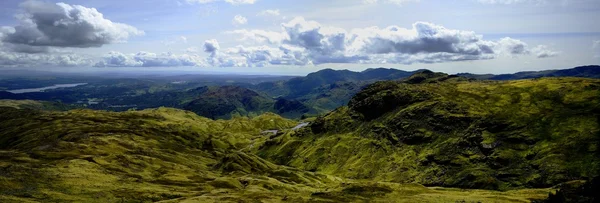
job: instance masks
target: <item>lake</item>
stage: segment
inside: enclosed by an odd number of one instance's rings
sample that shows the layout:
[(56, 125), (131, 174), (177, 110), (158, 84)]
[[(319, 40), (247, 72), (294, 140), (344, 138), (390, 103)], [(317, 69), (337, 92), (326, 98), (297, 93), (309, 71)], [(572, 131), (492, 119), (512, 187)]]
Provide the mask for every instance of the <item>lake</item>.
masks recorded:
[(71, 84), (56, 84), (52, 86), (43, 87), (39, 88), (19, 89), (15, 90), (7, 90), (8, 92), (16, 94), (26, 93), (37, 92), (42, 92), (48, 90), (62, 88), (69, 88), (78, 86), (82, 85), (86, 85), (88, 83), (75, 83)]

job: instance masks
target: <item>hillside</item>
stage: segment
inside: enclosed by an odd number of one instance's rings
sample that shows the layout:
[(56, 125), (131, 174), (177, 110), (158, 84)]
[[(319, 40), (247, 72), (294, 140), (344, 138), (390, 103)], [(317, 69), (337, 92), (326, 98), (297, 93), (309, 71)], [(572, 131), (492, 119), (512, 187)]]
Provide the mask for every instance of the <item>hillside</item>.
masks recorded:
[(274, 138), (256, 147), (257, 153), (262, 157), (275, 163), (347, 178), (407, 183), (418, 183), (430, 186), (436, 186), (503, 190), (517, 188), (548, 187), (567, 181), (592, 178), (599, 175), (600, 169), (600, 80), (576, 78), (550, 78), (501, 82), (497, 81), (478, 81), (427, 71), (423, 71), (401, 82), (379, 82), (369, 86), (353, 97), (349, 104), (319, 118), (306, 129)]
[(164, 108), (140, 111), (112, 112), (85, 110), (74, 110), (66, 112), (56, 112), (0, 107), (0, 184), (0, 202), (252, 202), (256, 201), (269, 202), (446, 202), (526, 202), (532, 199), (544, 199), (552, 189), (530, 189), (501, 192), (481, 190), (462, 190), (447, 188), (429, 188), (416, 184), (404, 184), (346, 179), (274, 164), (249, 152), (256, 143), (261, 143), (269, 137), (260, 134), (264, 130), (279, 129), (285, 133), (297, 123), (272, 114), (265, 114), (252, 119), (242, 118), (214, 121), (186, 111)]
[(70, 110), (80, 108), (82, 108), (82, 106), (67, 104), (60, 103), (56, 102), (38, 101), (30, 100), (0, 100), (0, 107), (10, 107), (20, 109), (29, 109), (40, 110), (61, 111)]
[(304, 77), (293, 78), (286, 81), (268, 82), (250, 86), (247, 87), (265, 93), (273, 97), (278, 97), (293, 100), (298, 100), (316, 109), (321, 113), (325, 113), (343, 105), (347, 104), (351, 97), (367, 85), (377, 81), (402, 79), (410, 76), (417, 71), (405, 71), (394, 69), (377, 68), (365, 70), (361, 72), (357, 72), (346, 70), (339, 70), (325, 69), (309, 74)]
[(501, 74), (497, 75), (491, 74), (486, 74), (482, 75), (467, 73), (457, 74), (464, 77), (480, 79), (495, 80), (507, 80), (526, 79), (546, 77), (572, 77), (595, 78), (600, 78), (600, 66), (596, 65), (591, 65), (589, 66), (582, 66), (569, 69), (557, 70), (532, 71), (520, 72), (512, 74)]
[(307, 113), (311, 110), (300, 102), (283, 99), (275, 100), (251, 90), (242, 87), (234, 86), (223, 86), (221, 87), (203, 87), (193, 90), (199, 94), (194, 95), (195, 99), (185, 104), (183, 108), (196, 113), (202, 116), (214, 119), (228, 119), (234, 116), (247, 116), (252, 117), (257, 116), (266, 112), (275, 112), (282, 116), (299, 118), (303, 113)]

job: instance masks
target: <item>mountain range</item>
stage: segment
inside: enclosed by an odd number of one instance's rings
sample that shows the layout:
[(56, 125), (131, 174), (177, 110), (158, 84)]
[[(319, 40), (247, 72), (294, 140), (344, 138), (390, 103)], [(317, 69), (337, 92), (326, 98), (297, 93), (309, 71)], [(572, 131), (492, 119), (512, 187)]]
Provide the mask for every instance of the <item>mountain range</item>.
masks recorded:
[(402, 79), (381, 81), (367, 85), (350, 99), (347, 104), (314, 119), (307, 125), (270, 113), (271, 109), (299, 109), (299, 103), (278, 100), (244, 88), (228, 86), (219, 88), (203, 87), (194, 90), (207, 99), (191, 98), (190, 103), (204, 111), (224, 109), (243, 116), (245, 109), (266, 111), (253, 117), (235, 116), (228, 120), (201, 117), (190, 111), (167, 108), (148, 109), (139, 111), (113, 112), (82, 109), (64, 111), (60, 109), (46, 110), (34, 101), (0, 101), (0, 189), (0, 202), (66, 201), (85, 202), (244, 202), (257, 201), (280, 202), (509, 202), (596, 201), (597, 194), (589, 191), (597, 187), (600, 163), (600, 79), (559, 77), (502, 81), (482, 80), (422, 70)]

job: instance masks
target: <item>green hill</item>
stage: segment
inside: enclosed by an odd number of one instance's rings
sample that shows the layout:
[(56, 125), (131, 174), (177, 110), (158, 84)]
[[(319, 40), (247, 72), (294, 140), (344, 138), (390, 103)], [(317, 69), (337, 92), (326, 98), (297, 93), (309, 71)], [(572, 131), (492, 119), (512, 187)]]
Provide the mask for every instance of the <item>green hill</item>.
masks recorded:
[(591, 65), (589, 66), (581, 66), (573, 68), (568, 69), (556, 70), (532, 71), (519, 72), (512, 74), (501, 74), (497, 75), (491, 74), (477, 75), (479, 74), (463, 73), (457, 75), (466, 77), (479, 79), (498, 80), (507, 80), (526, 79), (546, 77), (573, 77), (596, 78), (600, 78), (600, 66), (596, 65)]
[(264, 92), (271, 96), (300, 101), (313, 108), (319, 113), (325, 113), (344, 105), (349, 101), (352, 96), (358, 92), (365, 86), (377, 81), (402, 79), (410, 76), (417, 71), (405, 71), (394, 69), (376, 68), (367, 70), (360, 72), (355, 72), (347, 70), (339, 70), (325, 69), (309, 74), (304, 77), (293, 78), (286, 81), (268, 82), (255, 85), (248, 87), (260, 92)]
[(297, 118), (305, 113), (309, 113), (311, 110), (303, 104), (297, 101), (282, 99), (275, 100), (266, 96), (246, 88), (235, 86), (223, 86), (219, 87), (203, 87), (193, 90), (199, 94), (194, 95), (194, 99), (183, 106), (184, 109), (192, 111), (202, 116), (214, 119), (228, 119), (234, 116), (245, 116), (252, 117), (257, 116), (266, 112), (274, 112), (287, 117)]
[(527, 189), (502, 192), (482, 190), (463, 190), (447, 188), (429, 188), (416, 184), (404, 184), (346, 179), (274, 164), (253, 154), (253, 148), (271, 137), (281, 136), (281, 134), (266, 136), (261, 131), (279, 129), (284, 135), (297, 123), (269, 113), (252, 118), (234, 118), (230, 120), (213, 120), (197, 116), (193, 112), (164, 108), (140, 111), (112, 112), (85, 110), (75, 110), (63, 112), (0, 107), (0, 193), (0, 202), (317, 202), (526, 202), (532, 199), (544, 199), (552, 189)]
[(306, 129), (274, 138), (257, 147), (260, 156), (275, 163), (347, 178), (407, 183), (418, 183), (430, 186), (436, 186), (503, 190), (516, 188), (549, 187), (566, 181), (586, 179), (600, 175), (600, 125), (600, 80), (576, 78), (550, 78), (501, 82), (497, 81), (478, 81), (427, 71), (422, 71), (401, 82), (378, 82), (366, 88), (353, 97), (349, 104), (319, 118)]

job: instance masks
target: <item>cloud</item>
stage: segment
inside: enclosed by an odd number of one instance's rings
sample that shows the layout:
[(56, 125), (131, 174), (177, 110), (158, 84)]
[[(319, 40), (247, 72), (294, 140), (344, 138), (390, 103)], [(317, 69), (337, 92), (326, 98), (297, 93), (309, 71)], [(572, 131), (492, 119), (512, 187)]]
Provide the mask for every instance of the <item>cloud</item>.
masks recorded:
[(547, 58), (554, 57), (559, 55), (559, 52), (554, 51), (549, 49), (547, 46), (543, 45), (539, 45), (530, 50), (537, 58)]
[[(257, 0), (223, 0), (223, 1), (232, 5), (238, 6), (239, 5), (252, 4), (256, 3)], [(187, 3), (192, 4), (204, 4), (211, 3), (219, 1), (220, 0), (186, 0)]]
[(220, 48), (220, 46), (217, 40), (215, 39), (210, 39), (212, 40), (207, 40), (205, 41), (203, 47), (204, 45), (204, 50), (205, 52), (210, 54), (211, 56), (215, 56)]
[(35, 54), (14, 52), (10, 52), (0, 51), (0, 67), (33, 67), (48, 66), (52, 67), (61, 66), (88, 66), (93, 62), (86, 57), (81, 56), (76, 54), (65, 53), (59, 54)]
[(405, 4), (406, 3), (416, 2), (420, 2), (420, 0), (363, 0), (364, 5), (365, 4), (369, 4), (384, 3), (399, 5), (400, 6)]
[(252, 30), (240, 29), (242, 30), (227, 31), (226, 34), (231, 34), (240, 35), (243, 37), (238, 40), (247, 41), (255, 41), (260, 43), (267, 42), (271, 44), (276, 44), (276, 45), (280, 44), (286, 39), (287, 35), (284, 33), (271, 31), (259, 30)]
[(240, 15), (236, 15), (232, 20), (232, 24), (235, 26), (238, 26), (247, 24), (248, 21), (247, 18), (244, 17)]
[[(543, 45), (530, 49), (525, 42), (511, 38), (503, 38), (497, 41), (484, 40), (482, 36), (470, 31), (449, 29), (442, 26), (426, 22), (416, 22), (409, 28), (404, 28), (397, 26), (390, 26), (385, 28), (371, 27), (348, 30), (334, 27), (325, 26), (315, 21), (306, 20), (300, 16), (288, 22), (281, 25), (282, 31), (252, 30), (236, 30), (225, 33), (243, 36), (239, 40), (270, 45), (269, 53), (266, 48), (260, 49), (260, 54), (270, 56), (270, 60), (260, 60), (262, 66), (266, 61), (274, 65), (272, 58), (278, 58), (277, 52), (273, 51), (277, 48), (281, 50), (294, 50), (294, 56), (297, 61), (302, 62), (297, 64), (350, 63), (383, 64), (387, 63), (398, 64), (429, 63), (438, 63), (455, 61), (478, 60), (487, 60), (502, 56), (534, 55), (539, 58), (556, 56), (558, 52), (552, 51)], [(249, 49), (250, 52), (258, 52), (258, 49)], [(248, 60), (250, 64), (258, 62), (255, 60)], [(257, 58), (249, 57), (246, 53), (245, 58)]]
[(507, 37), (500, 39), (496, 44), (496, 49), (498, 53), (506, 55), (517, 55), (528, 54), (530, 53), (528, 49), (527, 48), (527, 44), (519, 40), (514, 39)]
[(96, 67), (170, 67), (193, 66), (204, 66), (204, 60), (201, 56), (194, 54), (183, 54), (163, 53), (159, 54), (148, 52), (139, 52), (135, 54), (125, 54), (118, 52), (110, 52), (94, 65)]
[(277, 9), (273, 10), (264, 10), (258, 13), (257, 16), (261, 16), (270, 17), (278, 16), (280, 15), (280, 11)]
[[(6, 29), (2, 29), (3, 34), (2, 41), (17, 46), (64, 47), (78, 47), (82, 48), (93, 47), (99, 47), (106, 44), (124, 42), (132, 36), (142, 35), (145, 33), (132, 26), (120, 23), (113, 22), (104, 18), (103, 14), (99, 12), (94, 8), (89, 8), (78, 5), (70, 5), (63, 3), (57, 3), (55, 4), (31, 0), (21, 3), (22, 13), (16, 15), (20, 25)], [(31, 52), (32, 48), (21, 48), (13, 49), (17, 51)]]

